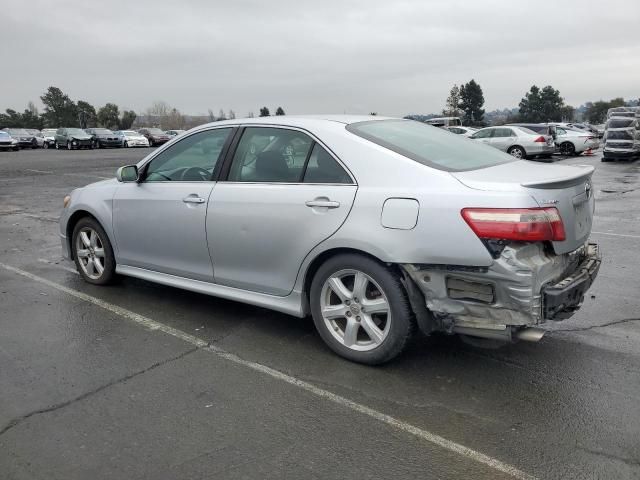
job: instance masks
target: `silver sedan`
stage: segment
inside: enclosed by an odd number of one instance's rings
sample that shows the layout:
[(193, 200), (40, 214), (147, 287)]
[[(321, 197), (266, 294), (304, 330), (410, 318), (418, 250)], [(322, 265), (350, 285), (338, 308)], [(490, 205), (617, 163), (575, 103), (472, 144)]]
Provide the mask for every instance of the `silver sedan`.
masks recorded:
[(596, 244), (588, 244), (594, 208), (591, 180), (593, 167), (542, 165), (521, 160), (484, 145), (415, 121), (385, 118), (336, 116), (328, 117), (273, 117), (217, 122), (193, 129), (159, 148), (137, 164), (121, 167), (114, 178), (74, 190), (65, 199), (59, 225), (63, 254), (74, 261), (83, 279), (93, 284), (107, 284), (118, 274), (274, 309), (298, 317), (312, 316), (320, 335), (331, 349), (350, 360), (371, 364), (386, 362), (402, 351), (416, 327), (424, 333), (459, 334), (476, 344), (540, 339), (542, 331), (536, 327), (546, 321), (565, 319), (578, 309), (601, 264)]
[(555, 151), (554, 140), (552, 136), (539, 134), (525, 127), (509, 126), (501, 127), (489, 127), (481, 129), (474, 133), (470, 138), (499, 149), (519, 159), (539, 157), (544, 158), (550, 158)]

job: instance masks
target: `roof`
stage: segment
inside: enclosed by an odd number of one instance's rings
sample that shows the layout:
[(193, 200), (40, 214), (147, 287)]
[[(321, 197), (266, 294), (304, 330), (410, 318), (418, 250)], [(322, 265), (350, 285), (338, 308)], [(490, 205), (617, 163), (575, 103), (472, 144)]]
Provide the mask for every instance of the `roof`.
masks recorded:
[(285, 115), (281, 116), (271, 116), (265, 117), (245, 118), (212, 122), (198, 127), (199, 128), (211, 126), (246, 124), (283, 125), (304, 127), (314, 123), (334, 122), (346, 125), (359, 122), (367, 121), (397, 119), (392, 117), (388, 117), (365, 115)]

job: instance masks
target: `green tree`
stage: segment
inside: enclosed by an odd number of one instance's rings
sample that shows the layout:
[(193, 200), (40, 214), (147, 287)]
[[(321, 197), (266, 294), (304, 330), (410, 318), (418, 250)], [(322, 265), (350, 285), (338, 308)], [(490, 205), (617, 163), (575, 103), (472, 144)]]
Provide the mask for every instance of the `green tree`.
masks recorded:
[(460, 88), (455, 84), (454, 84), (446, 101), (446, 105), (442, 115), (456, 117), (460, 116), (459, 106), (460, 104)]
[(78, 117), (79, 122), (81, 128), (92, 128), (97, 126), (97, 114), (95, 108), (89, 103), (80, 99), (77, 103)]
[(564, 105), (564, 99), (560, 96), (560, 92), (549, 85), (541, 89), (534, 84), (519, 103), (519, 112), (521, 121), (534, 123), (554, 121), (560, 121), (567, 117), (573, 118), (574, 108)]
[(603, 101), (589, 102), (586, 105), (585, 118), (592, 124), (597, 124), (604, 123), (606, 120), (607, 110), (610, 108), (624, 106), (625, 102), (623, 98), (619, 97), (613, 99), (608, 102)]
[(37, 109), (35, 111), (29, 108), (24, 110), (24, 112), (21, 116), (20, 121), (21, 127), (31, 129), (39, 129), (43, 128), (43, 122), (42, 117), (38, 114)]
[(120, 118), (118, 106), (112, 103), (107, 103), (104, 107), (100, 108), (97, 113), (97, 121), (99, 126), (110, 129), (118, 129), (119, 125)]
[(44, 111), (43, 116), (45, 125), (52, 128), (65, 127), (71, 127), (78, 126), (78, 112), (76, 104), (71, 100), (69, 96), (65, 94), (57, 87), (50, 86), (44, 94), (40, 97), (44, 105)]
[(275, 114), (276, 116), (280, 116), (285, 115), (285, 111), (279, 106), (276, 111)]
[(268, 108), (265, 106), (260, 109), (260, 113), (259, 116), (262, 117), (270, 116), (270, 112)]
[(481, 86), (472, 79), (467, 83), (460, 86), (459, 90), (460, 102), (458, 106), (463, 112), (463, 123), (466, 125), (483, 125), (483, 118), (485, 111), (481, 108), (484, 104), (484, 98)]
[(131, 110), (127, 111), (123, 111), (122, 115), (119, 121), (119, 130), (127, 130), (131, 128), (134, 122), (137, 117), (137, 115), (134, 111)]
[(12, 109), (6, 109), (4, 114), (0, 114), (0, 128), (17, 128), (22, 127), (21, 122), (22, 124), (22, 116), (16, 111)]

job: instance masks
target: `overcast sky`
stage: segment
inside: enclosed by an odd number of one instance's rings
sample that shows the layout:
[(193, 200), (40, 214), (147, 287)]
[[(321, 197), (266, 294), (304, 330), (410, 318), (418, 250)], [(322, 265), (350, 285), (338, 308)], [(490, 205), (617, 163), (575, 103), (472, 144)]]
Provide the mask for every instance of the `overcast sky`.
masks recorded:
[(226, 0), (116, 0), (31, 0), (2, 3), (0, 34), (0, 109), (24, 110), (29, 99), (40, 105), (39, 97), (49, 85), (58, 86), (75, 100), (83, 99), (99, 107), (108, 101), (141, 112), (156, 100), (163, 100), (189, 114), (233, 109), (240, 117), (265, 105), (273, 112), (279, 104), (289, 113), (367, 113), (374, 111), (388, 115), (440, 112), (452, 84), (475, 79), (483, 87), (487, 110), (516, 106), (531, 85), (554, 85), (569, 104), (577, 106), (589, 100), (640, 97), (640, 2), (636, 0), (473, 1), (323, 0)]

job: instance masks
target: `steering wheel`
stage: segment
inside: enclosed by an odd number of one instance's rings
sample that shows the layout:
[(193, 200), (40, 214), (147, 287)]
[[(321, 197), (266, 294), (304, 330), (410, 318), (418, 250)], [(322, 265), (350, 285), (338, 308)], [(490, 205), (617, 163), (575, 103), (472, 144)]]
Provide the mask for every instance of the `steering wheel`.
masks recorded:
[(189, 167), (183, 171), (181, 176), (181, 180), (186, 181), (192, 180), (199, 181), (206, 181), (210, 179), (211, 173), (205, 169), (200, 167)]

